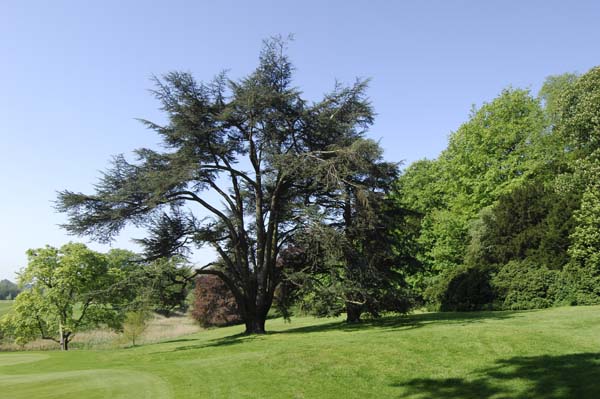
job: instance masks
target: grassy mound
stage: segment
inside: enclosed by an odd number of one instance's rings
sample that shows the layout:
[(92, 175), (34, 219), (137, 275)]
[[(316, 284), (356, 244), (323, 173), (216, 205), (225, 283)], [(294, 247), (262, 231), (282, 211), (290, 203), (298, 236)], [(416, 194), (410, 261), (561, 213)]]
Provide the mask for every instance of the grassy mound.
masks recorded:
[(44, 352), (44, 357), (17, 362), (15, 356), (31, 356), (33, 352), (0, 354), (0, 385), (15, 398), (120, 398), (380, 398), (384, 397), (429, 398), (598, 398), (600, 393), (600, 307), (578, 307), (522, 312), (437, 313), (387, 318), (350, 327), (337, 320), (294, 319), (290, 325), (276, 319), (267, 324), (271, 333), (265, 336), (242, 336), (240, 326), (205, 331), (165, 342), (118, 350), (77, 350), (69, 352)]

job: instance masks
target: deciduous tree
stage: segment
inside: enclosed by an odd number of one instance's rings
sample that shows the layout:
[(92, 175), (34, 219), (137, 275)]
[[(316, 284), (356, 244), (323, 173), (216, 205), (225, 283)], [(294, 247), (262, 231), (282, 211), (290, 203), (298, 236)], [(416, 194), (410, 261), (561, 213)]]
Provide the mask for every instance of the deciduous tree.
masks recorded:
[(3, 320), (4, 329), (18, 341), (25, 342), (37, 338), (52, 340), (59, 344), (62, 350), (68, 350), (70, 342), (78, 331), (103, 324), (117, 328), (121, 320), (121, 313), (115, 303), (119, 299), (112, 290), (125, 275), (117, 268), (111, 268), (106, 256), (88, 249), (84, 244), (70, 243), (58, 248), (50, 247), (28, 250), (28, 264), (19, 275), (19, 284), (26, 288), (16, 299), (12, 310)]

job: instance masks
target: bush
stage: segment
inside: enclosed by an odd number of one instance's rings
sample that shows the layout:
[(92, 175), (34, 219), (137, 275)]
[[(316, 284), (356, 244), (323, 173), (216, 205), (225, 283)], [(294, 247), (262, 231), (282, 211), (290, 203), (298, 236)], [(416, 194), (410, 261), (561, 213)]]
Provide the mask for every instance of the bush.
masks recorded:
[(197, 277), (194, 293), (194, 300), (193, 304), (192, 317), (199, 322), (203, 327), (220, 326), (224, 326), (238, 323), (242, 321), (238, 309), (234, 296), (226, 285), (219, 277), (210, 275), (206, 275)]
[(549, 269), (544, 266), (539, 266), (527, 261), (512, 261), (501, 267), (492, 279), (492, 286), (502, 309), (508, 309), (512, 310), (546, 308), (555, 305), (559, 279), (561, 272)]
[(476, 310), (489, 309), (494, 299), (494, 293), (490, 284), (490, 271), (486, 268), (471, 266), (460, 266), (439, 276), (436, 282), (429, 286), (425, 292), (425, 298), (428, 303), (430, 308), (443, 311), (472, 311)]
[(557, 283), (556, 294), (556, 303), (564, 305), (595, 305), (600, 304), (600, 275), (593, 270), (570, 263), (563, 270)]

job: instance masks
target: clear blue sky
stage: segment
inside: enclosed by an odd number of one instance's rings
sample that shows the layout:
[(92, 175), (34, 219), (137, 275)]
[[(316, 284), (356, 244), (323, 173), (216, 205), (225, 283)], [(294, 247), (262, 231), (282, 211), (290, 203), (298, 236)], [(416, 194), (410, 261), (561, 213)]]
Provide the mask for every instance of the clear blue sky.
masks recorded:
[[(234, 78), (250, 72), (256, 63), (262, 39), (275, 34), (296, 35), (289, 52), (297, 68), (296, 83), (309, 99), (316, 99), (333, 86), (334, 79), (350, 83), (356, 76), (372, 78), (370, 95), (379, 116), (369, 136), (382, 141), (387, 159), (411, 161), (436, 157), (446, 144), (447, 136), (466, 120), (472, 105), (493, 99), (505, 86), (528, 87), (536, 93), (546, 76), (566, 72), (583, 72), (600, 63), (600, 1), (247, 1), (50, 1), (2, 0), (0, 4), (0, 278), (15, 279), (14, 272), (25, 265), (25, 249), (49, 244), (58, 245), (77, 238), (67, 236), (57, 225), (65, 220), (51, 208), (56, 190), (65, 189), (88, 192), (112, 154), (128, 153), (136, 147), (157, 145), (158, 138), (133, 119), (139, 117), (162, 121), (155, 102), (148, 93), (150, 75), (176, 70), (191, 71), (201, 81), (226, 68)], [(113, 245), (131, 248), (129, 231)]]

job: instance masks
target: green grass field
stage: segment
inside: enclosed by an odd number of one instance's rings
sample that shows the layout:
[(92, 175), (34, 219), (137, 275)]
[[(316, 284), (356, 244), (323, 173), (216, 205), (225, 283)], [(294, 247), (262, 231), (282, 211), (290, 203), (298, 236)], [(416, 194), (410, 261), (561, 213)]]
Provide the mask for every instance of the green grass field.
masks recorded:
[(0, 393), (11, 399), (32, 398), (388, 398), (600, 398), (600, 307), (573, 307), (524, 312), (440, 313), (388, 318), (348, 327), (339, 320), (298, 318), (287, 324), (280, 320), (269, 321), (268, 327), (271, 333), (265, 336), (240, 336), (241, 326), (210, 330), (164, 342), (126, 349), (93, 351), (0, 353)]
[(11, 306), (12, 306), (13, 302), (12, 300), (0, 300), (0, 316), (1, 316), (6, 313), (7, 313)]

